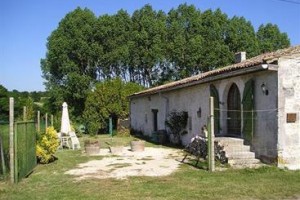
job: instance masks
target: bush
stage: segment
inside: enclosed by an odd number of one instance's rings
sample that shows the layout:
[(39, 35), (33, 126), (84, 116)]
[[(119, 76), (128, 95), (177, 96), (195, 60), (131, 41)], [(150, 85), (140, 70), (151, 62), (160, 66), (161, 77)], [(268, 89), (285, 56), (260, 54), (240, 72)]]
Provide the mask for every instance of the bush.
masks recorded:
[(175, 111), (172, 111), (168, 116), (166, 122), (165, 120), (165, 125), (169, 128), (169, 132), (172, 136), (173, 134), (173, 143), (178, 144), (180, 144), (182, 135), (187, 134), (186, 128), (188, 119), (188, 113), (184, 111), (179, 112)]
[(54, 153), (56, 152), (59, 145), (59, 142), (57, 133), (54, 127), (48, 127), (45, 133), (41, 135), (39, 140), (37, 142), (36, 153), (38, 160), (39, 163), (46, 164), (55, 160)]

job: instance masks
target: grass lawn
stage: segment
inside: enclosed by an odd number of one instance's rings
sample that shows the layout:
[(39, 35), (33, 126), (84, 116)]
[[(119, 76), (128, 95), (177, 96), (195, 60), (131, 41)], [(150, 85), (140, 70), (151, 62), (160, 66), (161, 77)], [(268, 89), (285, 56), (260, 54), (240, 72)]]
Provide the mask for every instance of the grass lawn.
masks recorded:
[[(61, 150), (56, 153), (58, 160), (48, 165), (38, 165), (30, 176), (17, 184), (13, 185), (4, 182), (0, 182), (0, 199), (71, 199), (157, 199), (259, 199), (293, 199), (300, 198), (300, 171), (291, 171), (281, 170), (274, 167), (265, 167), (258, 169), (229, 170), (211, 173), (186, 164), (181, 165), (180, 169), (171, 175), (163, 177), (132, 177), (125, 180), (105, 179), (88, 179), (76, 182), (73, 176), (64, 174), (68, 170), (74, 168), (77, 164), (89, 161), (95, 159), (103, 159), (99, 156), (88, 157), (80, 151), (66, 150)], [(122, 138), (114, 137), (113, 140), (119, 143), (127, 144), (133, 139), (128, 137)], [(106, 136), (101, 136), (100, 141), (104, 143), (111, 140)], [(148, 143), (149, 146), (156, 146)]]

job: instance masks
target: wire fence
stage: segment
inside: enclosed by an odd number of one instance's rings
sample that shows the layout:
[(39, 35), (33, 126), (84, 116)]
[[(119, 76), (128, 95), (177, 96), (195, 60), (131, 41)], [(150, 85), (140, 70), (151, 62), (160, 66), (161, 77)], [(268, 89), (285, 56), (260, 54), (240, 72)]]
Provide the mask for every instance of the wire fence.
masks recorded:
[[(277, 155), (278, 149), (277, 150), (278, 116), (278, 109), (276, 108), (274, 109), (267, 109), (245, 110), (240, 110), (214, 109), (214, 111), (218, 113), (214, 119), (216, 128), (215, 129), (216, 140), (220, 142), (221, 146), (223, 145), (226, 152), (226, 157), (239, 158), (244, 158), (250, 160), (255, 158), (259, 158), (266, 161), (272, 162), (276, 162)], [(226, 137), (218, 140), (218, 136), (224, 136)], [(249, 152), (253, 152), (252, 156)]]

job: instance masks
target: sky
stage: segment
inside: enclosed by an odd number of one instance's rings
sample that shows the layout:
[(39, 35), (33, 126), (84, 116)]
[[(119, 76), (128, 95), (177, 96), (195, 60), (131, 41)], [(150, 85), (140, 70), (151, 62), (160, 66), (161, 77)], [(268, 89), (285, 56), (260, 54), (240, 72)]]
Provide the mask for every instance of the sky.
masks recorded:
[(300, 45), (300, 0), (185, 0), (187, 1), (176, 0), (94, 0), (0, 0), (0, 84), (10, 91), (15, 89), (19, 91), (43, 91), (45, 90), (40, 63), (40, 59), (45, 58), (47, 50), (46, 46), (48, 37), (58, 26), (59, 22), (63, 19), (65, 15), (78, 7), (91, 9), (97, 17), (104, 14), (114, 14), (121, 9), (127, 10), (129, 14), (142, 7), (146, 4), (150, 4), (156, 10), (162, 10), (166, 12), (173, 8), (177, 8), (179, 4), (187, 3), (188, 5), (192, 4), (202, 11), (209, 9), (215, 10), (219, 8), (230, 17), (236, 16), (243, 17), (250, 21), (256, 30), (262, 24), (270, 23), (277, 24), (281, 32), (286, 32), (290, 38), (292, 46)]

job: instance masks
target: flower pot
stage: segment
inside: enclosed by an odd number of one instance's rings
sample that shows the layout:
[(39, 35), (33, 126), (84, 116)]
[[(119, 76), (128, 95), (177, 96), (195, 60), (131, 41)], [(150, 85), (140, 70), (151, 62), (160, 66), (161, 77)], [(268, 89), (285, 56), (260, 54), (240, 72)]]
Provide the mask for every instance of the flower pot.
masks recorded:
[(157, 133), (157, 140), (159, 144), (165, 144), (167, 139), (167, 134), (165, 130), (159, 130)]
[(86, 154), (91, 155), (95, 155), (99, 154), (100, 150), (100, 143), (98, 141), (94, 142), (93, 142), (87, 141), (89, 142), (85, 142), (85, 150)]
[(111, 153), (113, 154), (117, 154), (122, 152), (123, 150), (123, 146), (113, 146), (109, 147)]
[(131, 147), (131, 151), (135, 152), (139, 152), (144, 151), (145, 143), (146, 142), (138, 140), (136, 141), (131, 141), (130, 145)]

